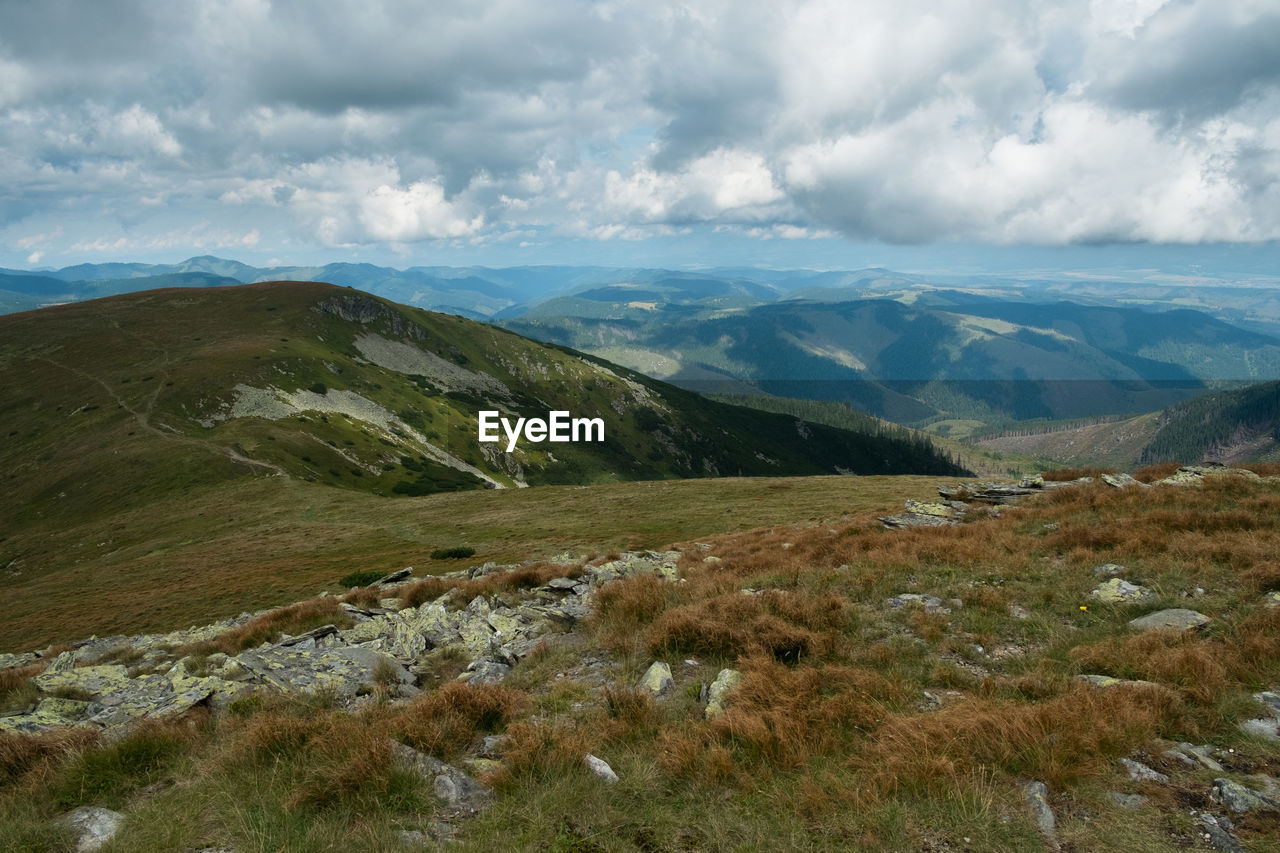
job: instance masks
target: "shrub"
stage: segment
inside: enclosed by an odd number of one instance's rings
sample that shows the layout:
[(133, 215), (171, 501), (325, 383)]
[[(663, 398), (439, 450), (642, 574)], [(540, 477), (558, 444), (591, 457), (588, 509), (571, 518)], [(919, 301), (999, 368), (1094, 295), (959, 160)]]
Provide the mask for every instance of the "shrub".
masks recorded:
[(308, 390), (319, 395), (323, 395), (327, 394), (327, 388), (325, 384), (321, 382), (314, 382), (309, 386)]
[(430, 557), (433, 559), (457, 559), (471, 557), (476, 553), (475, 549), (463, 546), (458, 546), (454, 547), (437, 549), (431, 552)]

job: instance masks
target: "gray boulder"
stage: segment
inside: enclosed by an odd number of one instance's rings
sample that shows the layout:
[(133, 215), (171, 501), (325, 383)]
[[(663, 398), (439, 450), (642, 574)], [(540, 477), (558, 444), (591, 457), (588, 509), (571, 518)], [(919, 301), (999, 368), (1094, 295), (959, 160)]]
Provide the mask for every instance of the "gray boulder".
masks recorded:
[(1212, 619), (1196, 611), (1182, 608), (1172, 608), (1154, 612), (1129, 621), (1128, 626), (1135, 630), (1144, 631), (1168, 629), (1182, 631), (1195, 630), (1207, 625)]
[(80, 853), (87, 853), (98, 850), (113, 838), (119, 830), (124, 820), (124, 816), (117, 812), (104, 808), (93, 806), (81, 806), (63, 817), (60, 821), (76, 834), (76, 850)]

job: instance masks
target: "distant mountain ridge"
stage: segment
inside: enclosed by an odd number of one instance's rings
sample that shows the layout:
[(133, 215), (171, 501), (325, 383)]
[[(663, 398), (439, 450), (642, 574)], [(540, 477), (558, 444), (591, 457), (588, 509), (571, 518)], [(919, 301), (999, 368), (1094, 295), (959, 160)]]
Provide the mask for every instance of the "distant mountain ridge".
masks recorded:
[[(504, 268), (419, 266), (401, 270), (360, 263), (264, 268), (203, 255), (175, 264), (84, 264), (39, 274), (0, 270), (0, 309), (16, 310), (155, 287), (216, 287), (257, 280), (332, 281), (407, 304), (503, 325), (525, 335), (568, 346), (702, 393), (756, 393), (848, 403), (874, 415), (920, 427), (983, 424), (1148, 412), (1205, 392), (1223, 381), (1246, 383), (1280, 378), (1280, 339), (1259, 330), (1280, 327), (1280, 293), (1262, 287), (1214, 289), (1212, 298), (1198, 298), (1199, 288), (1045, 279), (1014, 280), (956, 276), (930, 277), (877, 268), (845, 271), (722, 269), (700, 271), (564, 266)], [(1221, 296), (1222, 307), (1213, 317), (1202, 310)], [(1252, 329), (1225, 321), (1249, 316)]]

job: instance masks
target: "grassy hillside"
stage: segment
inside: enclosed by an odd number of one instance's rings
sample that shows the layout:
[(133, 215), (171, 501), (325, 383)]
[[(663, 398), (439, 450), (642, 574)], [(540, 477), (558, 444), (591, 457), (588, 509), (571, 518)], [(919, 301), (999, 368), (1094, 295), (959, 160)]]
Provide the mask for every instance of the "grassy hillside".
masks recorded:
[[(18, 525), (54, 501), (67, 516), (126, 506), (256, 474), (277, 474), (383, 495), (543, 483), (575, 484), (677, 476), (937, 472), (954, 471), (945, 460), (889, 439), (866, 438), (821, 426), (799, 429), (793, 419), (707, 402), (694, 395), (565, 350), (453, 316), (432, 314), (320, 283), (276, 283), (235, 287), (145, 292), (0, 318), (0, 430), (8, 439), (0, 450), (7, 492), (0, 502)], [(477, 413), (492, 408), (508, 416), (546, 417), (551, 409), (605, 420), (604, 443), (522, 444), (512, 453), (477, 440)]]

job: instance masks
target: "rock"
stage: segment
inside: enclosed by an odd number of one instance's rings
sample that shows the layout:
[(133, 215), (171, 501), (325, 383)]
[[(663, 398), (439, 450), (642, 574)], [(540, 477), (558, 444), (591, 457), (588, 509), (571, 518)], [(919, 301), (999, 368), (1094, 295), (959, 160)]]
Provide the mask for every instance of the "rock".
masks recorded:
[(378, 581), (378, 585), (390, 585), (407, 579), (412, 575), (413, 567), (407, 567), (389, 574)]
[[(101, 694), (125, 686), (129, 680), (127, 667), (120, 665), (106, 665), (77, 667), (55, 667), (51, 665), (45, 672), (32, 678), (33, 683), (43, 692), (69, 691), (91, 695)], [(65, 653), (57, 660), (62, 661), (65, 656), (72, 653)]]
[(1215, 772), (1223, 772), (1223, 767), (1211, 756), (1212, 748), (1207, 745), (1196, 745), (1186, 742), (1181, 742), (1178, 747), (1179, 751), (1183, 753), (1205, 769)]
[(1203, 627), (1211, 621), (1209, 617), (1192, 610), (1180, 608), (1173, 608), (1154, 612), (1129, 621), (1128, 626), (1132, 629), (1142, 631), (1171, 629), (1181, 631), (1193, 630)]
[(1107, 688), (1122, 686), (1133, 687), (1157, 688), (1161, 686), (1151, 681), (1124, 679), (1096, 674), (1081, 674), (1076, 677), (1096, 687)]
[(742, 675), (738, 670), (726, 668), (720, 671), (708, 690), (706, 707), (704, 713), (706, 719), (711, 720), (716, 718), (724, 713), (725, 705), (729, 695), (740, 683)]
[(704, 559), (701, 561), (706, 564), (717, 564), (722, 563), (722, 559), (720, 557), (713, 555), (702, 558)]
[(1157, 771), (1140, 762), (1126, 758), (1122, 758), (1118, 761), (1127, 771), (1131, 779), (1136, 782), (1149, 781), (1164, 785), (1168, 785), (1170, 781), (1168, 776)]
[(335, 625), (329, 624), (317, 628), (300, 635), (289, 637), (279, 641), (275, 645), (282, 648), (301, 646), (314, 649), (315, 641), (339, 633)]
[(1245, 853), (1245, 850), (1231, 832), (1234, 827), (1227, 818), (1218, 818), (1208, 813), (1197, 813), (1196, 822), (1202, 829), (1204, 838), (1213, 848), (1231, 853)]
[(394, 759), (399, 765), (415, 772), (432, 783), (433, 791), (437, 797), (450, 807), (474, 813), (488, 806), (492, 801), (492, 794), (463, 771), (396, 741), (391, 742)]
[(908, 513), (913, 514), (934, 516), (946, 519), (952, 519), (958, 512), (949, 504), (938, 502), (924, 502), (912, 500), (907, 500), (904, 505)]
[(510, 740), (507, 735), (490, 735), (484, 737), (482, 741), (481, 755), (488, 758), (496, 758), (500, 757), (502, 751), (505, 746)]
[(584, 763), (595, 775), (607, 783), (613, 784), (619, 781), (618, 777), (609, 765), (610, 764), (589, 753), (584, 756)]
[(1117, 564), (1110, 563), (1097, 566), (1093, 570), (1094, 574), (1107, 577), (1115, 577), (1126, 571), (1125, 567)]
[(1207, 477), (1235, 476), (1254, 481), (1258, 481), (1262, 479), (1254, 472), (1244, 469), (1228, 468), (1218, 464), (1185, 466), (1181, 467), (1171, 476), (1158, 481), (1153, 485), (1195, 485), (1200, 483)]
[(509, 674), (511, 667), (505, 664), (483, 659), (470, 662), (466, 671), (458, 676), (457, 680), (467, 682), (474, 685), (499, 683)]
[(878, 517), (879, 521), (888, 529), (899, 529), (917, 527), (934, 527), (949, 526), (955, 523), (954, 519), (941, 517), (934, 515), (914, 513), (905, 513), (892, 516)]
[(1016, 619), (1023, 620), (1029, 619), (1031, 615), (1030, 611), (1020, 605), (1010, 604), (1007, 609), (1009, 616)]
[(1136, 603), (1149, 601), (1155, 599), (1155, 593), (1148, 589), (1119, 578), (1114, 578), (1101, 584), (1091, 592), (1091, 596), (1105, 603)]
[(1135, 486), (1142, 488), (1149, 488), (1149, 486), (1136, 479), (1130, 474), (1124, 472), (1116, 474), (1103, 474), (1101, 477), (1104, 483), (1115, 488), (1125, 488)]
[(580, 583), (577, 579), (566, 577), (555, 578), (549, 581), (546, 586), (551, 589), (558, 590), (563, 590), (567, 591), (572, 589)]
[(39, 660), (39, 655), (33, 652), (23, 652), (25, 653), (7, 654), (0, 654), (0, 671), (13, 668), (27, 666), (36, 662)]
[(1048, 790), (1044, 783), (1039, 781), (1033, 781), (1024, 785), (1023, 791), (1029, 809), (1037, 827), (1046, 840), (1055, 850), (1059, 847), (1056, 837), (1056, 818), (1048, 802)]
[(675, 684), (669, 667), (665, 662), (655, 661), (648, 668), (637, 685), (640, 689), (645, 690), (656, 696), (662, 696)]
[(1130, 794), (1118, 792), (1109, 792), (1107, 795), (1111, 802), (1120, 808), (1129, 809), (1136, 809), (1148, 801), (1147, 797), (1137, 794)]
[(1272, 608), (1280, 607), (1280, 591), (1272, 591), (1265, 594), (1262, 598), (1261, 602), (1265, 607)]
[(235, 660), (267, 684), (286, 693), (311, 692), (331, 688), (340, 698), (349, 698), (374, 683), (381, 676), (390, 676), (401, 685), (412, 686), (413, 678), (395, 658), (370, 648), (354, 647), (309, 650), (272, 647), (242, 652)]
[(1210, 794), (1213, 800), (1237, 813), (1267, 810), (1280, 810), (1280, 802), (1259, 792), (1226, 778), (1216, 778), (1213, 783)]
[(402, 845), (411, 848), (425, 848), (430, 840), (429, 836), (420, 830), (395, 830), (393, 834)]
[(885, 600), (886, 606), (892, 610), (902, 609), (913, 605), (923, 607), (926, 612), (931, 613), (950, 614), (950, 609), (946, 607), (941, 599), (931, 595), (911, 593), (903, 593)]
[(1269, 740), (1275, 740), (1280, 741), (1280, 691), (1266, 691), (1254, 694), (1254, 698), (1268, 710), (1270, 715), (1244, 721), (1239, 725), (1243, 730), (1250, 734)]
[(92, 806), (80, 806), (65, 816), (60, 820), (76, 834), (76, 850), (80, 853), (87, 853), (98, 850), (115, 836), (124, 821), (124, 816), (117, 812), (104, 808)]

